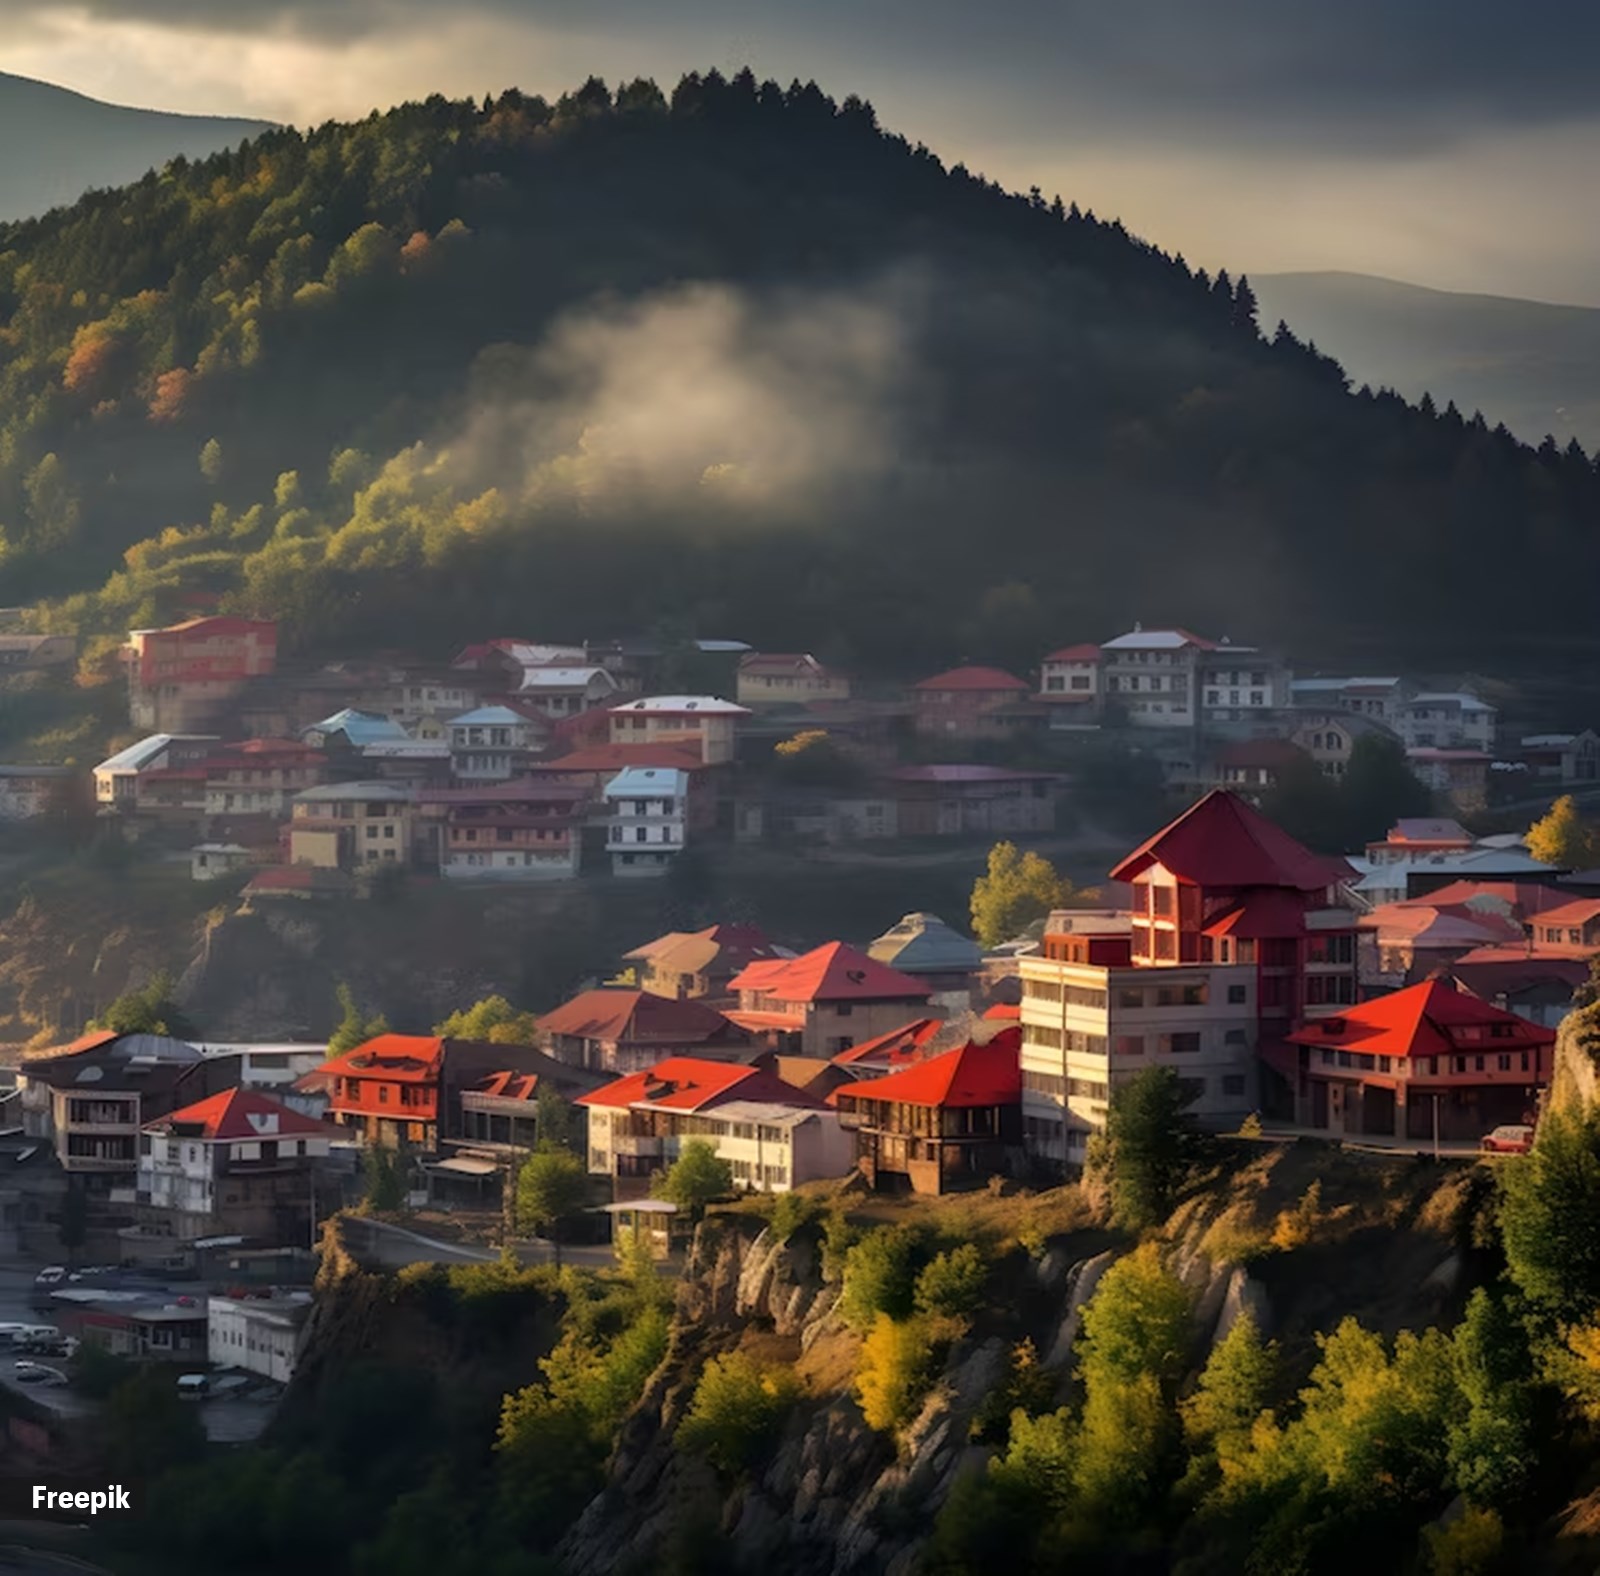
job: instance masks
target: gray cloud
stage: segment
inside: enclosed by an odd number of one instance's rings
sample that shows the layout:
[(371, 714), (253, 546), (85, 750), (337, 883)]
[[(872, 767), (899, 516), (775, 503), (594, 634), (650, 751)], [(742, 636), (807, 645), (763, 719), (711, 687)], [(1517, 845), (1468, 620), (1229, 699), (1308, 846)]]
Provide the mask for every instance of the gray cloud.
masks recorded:
[[(762, 60), (816, 62), (841, 92), (868, 82), (934, 73), (956, 92), (982, 90), (1030, 115), (1046, 114), (1064, 128), (1152, 129), (1201, 123), (1226, 137), (1306, 138), (1345, 147), (1430, 147), (1486, 125), (1547, 123), (1600, 113), (1600, 9), (1574, 0), (1527, 0), (1512, 9), (1499, 0), (1268, 0), (1008, 0), (985, 6), (962, 0), (695, 0), (663, 7), (660, 0), (463, 0), (447, 13), (525, 22), (545, 35), (575, 33), (610, 46), (632, 44), (645, 70), (657, 59), (727, 62), (730, 46)], [(346, 44), (387, 31), (435, 29), (441, 20), (437, 0), (86, 0), (88, 14), (109, 21), (145, 20), (200, 30), (292, 35)], [(14, 15), (51, 9), (42, 1), (11, 7)]]

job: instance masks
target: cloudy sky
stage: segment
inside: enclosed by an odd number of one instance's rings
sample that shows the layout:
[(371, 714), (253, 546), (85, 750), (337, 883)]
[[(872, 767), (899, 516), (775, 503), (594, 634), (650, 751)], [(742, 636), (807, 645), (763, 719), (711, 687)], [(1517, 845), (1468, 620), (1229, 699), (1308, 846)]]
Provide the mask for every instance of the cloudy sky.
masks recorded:
[(312, 122), (432, 93), (479, 94), (511, 85), (552, 95), (590, 75), (674, 78), (685, 69), (750, 64), (764, 77), (815, 76), (835, 97), (854, 91), (872, 99), (885, 123), (1011, 185), (1059, 191), (1204, 264), (1248, 271), (1347, 267), (1442, 286), (1600, 305), (1600, 208), (1590, 194), (1600, 143), (1600, 7), (1568, 0), (1188, 0), (77, 0), (0, 0), (0, 67), (126, 104)]

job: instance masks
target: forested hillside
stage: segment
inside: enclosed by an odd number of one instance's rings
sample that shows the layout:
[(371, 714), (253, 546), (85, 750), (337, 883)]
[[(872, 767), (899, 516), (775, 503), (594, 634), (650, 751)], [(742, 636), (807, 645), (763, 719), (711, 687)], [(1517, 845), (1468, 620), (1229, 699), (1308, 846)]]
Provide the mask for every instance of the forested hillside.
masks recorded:
[[(489, 630), (567, 639), (675, 621), (905, 673), (967, 655), (1022, 665), (1047, 644), (1160, 618), (1291, 644), (1305, 656), (1529, 670), (1579, 646), (1600, 561), (1600, 478), (1581, 450), (1529, 449), (1475, 421), (1349, 390), (1341, 369), (1285, 333), (1259, 333), (1249, 287), (1196, 273), (1121, 229), (1036, 194), (1014, 196), (879, 129), (869, 105), (710, 73), (664, 94), (645, 81), (612, 92), (595, 80), (554, 105), (513, 92), (481, 105), (432, 99), (354, 124), (276, 133), (0, 233), (0, 602), (47, 599), (50, 625), (103, 636), (173, 615), (195, 590), (283, 619), (304, 653), (397, 644), (438, 651)], [(1511, 554), (1563, 570), (1480, 619)]]

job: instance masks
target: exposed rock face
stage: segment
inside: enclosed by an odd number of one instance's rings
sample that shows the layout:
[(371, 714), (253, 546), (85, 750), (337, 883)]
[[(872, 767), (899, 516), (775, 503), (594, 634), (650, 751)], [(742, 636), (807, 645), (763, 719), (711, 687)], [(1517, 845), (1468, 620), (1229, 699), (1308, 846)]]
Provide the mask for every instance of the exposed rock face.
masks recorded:
[[(970, 1443), (972, 1423), (1006, 1375), (1008, 1352), (1004, 1340), (959, 1342), (940, 1381), (897, 1442), (868, 1428), (849, 1393), (801, 1405), (756, 1477), (724, 1502), (722, 1531), (742, 1567), (811, 1576), (907, 1571), (958, 1474), (981, 1462), (986, 1452)], [(704, 1361), (755, 1328), (797, 1339), (803, 1352), (843, 1329), (834, 1311), (838, 1288), (822, 1282), (816, 1248), (805, 1240), (782, 1246), (766, 1231), (754, 1234), (720, 1222), (701, 1227), (691, 1252), (668, 1357), (624, 1428), (606, 1490), (590, 1505), (563, 1545), (561, 1555), (574, 1576), (592, 1576), (637, 1564), (646, 1569), (683, 1502), (727, 1493), (706, 1482), (706, 1468), (676, 1450), (671, 1439)]]

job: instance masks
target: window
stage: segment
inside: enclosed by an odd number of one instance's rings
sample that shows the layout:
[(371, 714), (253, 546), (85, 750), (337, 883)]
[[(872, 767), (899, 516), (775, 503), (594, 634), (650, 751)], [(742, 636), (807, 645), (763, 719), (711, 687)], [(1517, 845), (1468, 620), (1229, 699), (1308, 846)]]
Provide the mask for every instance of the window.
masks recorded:
[(1064, 1079), (1058, 1074), (1048, 1073), (1025, 1068), (1022, 1073), (1022, 1084), (1024, 1091), (1048, 1095), (1056, 1099), (1061, 1097), (1064, 1087)]
[(1139, 1035), (1122, 1035), (1115, 1038), (1115, 1051), (1118, 1056), (1135, 1056), (1142, 1055), (1144, 1051), (1144, 1037)]
[(1086, 675), (1074, 675), (1070, 681), (1070, 688), (1075, 691), (1088, 691), (1091, 687), (1091, 678)]
[(848, 1002), (836, 1004), (836, 1015), (840, 1017), (847, 1017), (853, 1015), (853, 1004)]
[(1118, 991), (1117, 1001), (1120, 1009), (1138, 1009), (1144, 1006), (1144, 991), (1139, 988), (1123, 988)]
[(1246, 1081), (1244, 1075), (1232, 1074), (1222, 1076), (1222, 1093), (1226, 1096), (1243, 1097), (1245, 1093)]
[(1507, 1072), (1511, 1071), (1511, 1056), (1507, 1053), (1500, 1053), (1497, 1057), (1497, 1067), (1500, 1072)]
[(1158, 1036), (1158, 1044), (1163, 1053), (1175, 1055), (1194, 1054), (1201, 1050), (1201, 1036), (1198, 1032), (1188, 1031)]
[(1229, 1029), (1224, 1036), (1224, 1043), (1228, 1045), (1244, 1045), (1246, 1041), (1246, 1032), (1242, 1029)]
[(1227, 995), (1228, 1004), (1239, 1005), (1246, 1001), (1247, 989), (1244, 985), (1235, 984), (1228, 986)]

